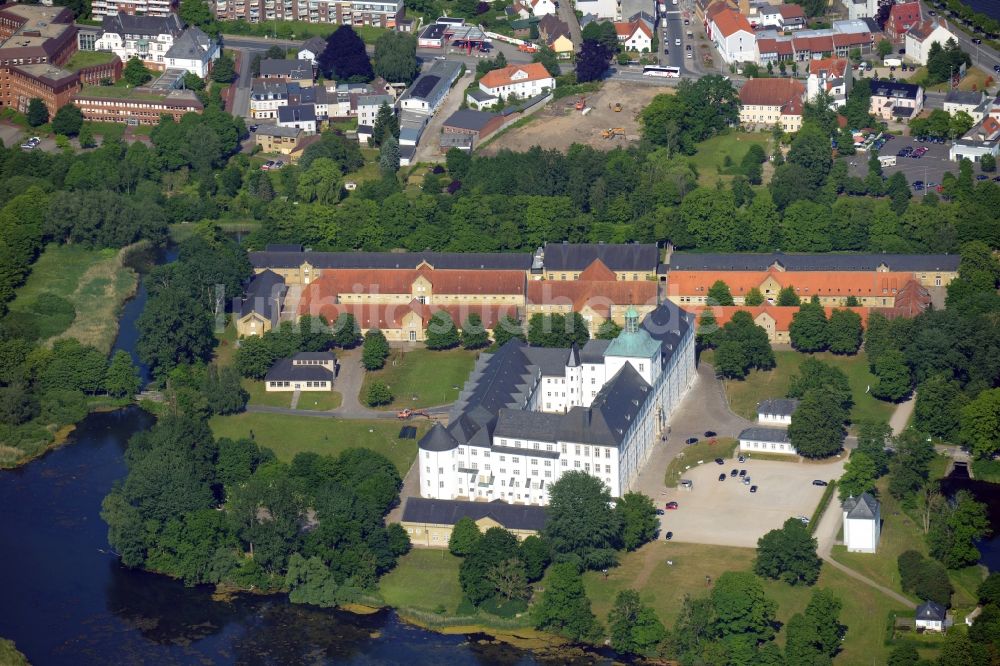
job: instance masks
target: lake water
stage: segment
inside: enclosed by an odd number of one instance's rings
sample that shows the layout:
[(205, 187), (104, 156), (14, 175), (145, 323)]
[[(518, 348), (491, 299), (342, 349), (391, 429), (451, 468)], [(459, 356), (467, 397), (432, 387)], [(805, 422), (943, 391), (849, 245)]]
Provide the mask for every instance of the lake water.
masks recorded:
[[(0, 636), (13, 640), (34, 665), (213, 664), (408, 664), (457, 664), (601, 663), (611, 661), (597, 653), (576, 657), (536, 653), (488, 640), (486, 636), (442, 635), (405, 624), (390, 610), (366, 616), (289, 604), (284, 597), (238, 597), (228, 602), (213, 601), (210, 587), (190, 588), (164, 577), (123, 568), (108, 547), (106, 526), (99, 516), (102, 499), (127, 470), (122, 456), (131, 435), (152, 425), (153, 417), (136, 406), (114, 412), (90, 414), (79, 424), (66, 445), (18, 470), (0, 471), (0, 591)], [(144, 288), (123, 309), (120, 334), (114, 348), (135, 352), (135, 321), (146, 301)]]
[(942, 491), (946, 496), (951, 496), (960, 490), (966, 490), (972, 493), (976, 499), (986, 505), (992, 529), (992, 536), (988, 539), (982, 540), (977, 544), (982, 554), (980, 561), (991, 571), (1000, 571), (1000, 484), (996, 484), (969, 478), (968, 471), (964, 466), (956, 465), (952, 473), (941, 482)]
[(1000, 0), (963, 0), (963, 4), (967, 5), (977, 12), (985, 14), (994, 18), (1000, 19)]

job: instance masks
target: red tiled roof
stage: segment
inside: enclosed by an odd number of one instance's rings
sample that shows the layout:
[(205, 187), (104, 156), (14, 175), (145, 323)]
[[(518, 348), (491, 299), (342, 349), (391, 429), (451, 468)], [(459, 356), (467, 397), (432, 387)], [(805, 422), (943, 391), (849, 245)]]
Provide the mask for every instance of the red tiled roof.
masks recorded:
[(734, 10), (727, 8), (721, 11), (712, 19), (720, 33), (726, 38), (741, 30), (754, 35), (753, 29), (746, 17)]
[(795, 52), (806, 51), (813, 53), (820, 53), (833, 52), (834, 48), (834, 36), (794, 36), (792, 40)]
[(705, 296), (713, 283), (720, 279), (728, 285), (734, 297), (741, 297), (754, 288), (758, 288), (768, 277), (772, 277), (781, 287), (793, 286), (800, 297), (823, 296), (894, 296), (912, 277), (912, 273), (902, 272), (855, 272), (839, 271), (835, 273), (819, 271), (798, 271), (791, 273), (772, 269), (768, 271), (671, 271), (668, 277), (668, 291), (671, 295), (688, 296)]
[(771, 106), (783, 106), (796, 99), (801, 99), (805, 92), (805, 88), (802, 83), (796, 80), (787, 78), (759, 78), (748, 80), (740, 90), (739, 94), (742, 105)]
[(652, 38), (652, 33), (644, 21), (640, 20), (638, 20), (631, 22), (618, 22), (614, 23), (616, 32), (619, 38), (627, 39), (631, 37), (637, 30), (643, 32), (647, 37)]
[[(511, 65), (497, 70), (493, 70), (489, 72), (480, 79), (480, 83), (485, 87), (490, 88), (494, 88), (507, 85), (551, 78), (551, 76), (541, 63), (529, 63), (531, 64)], [(517, 72), (524, 72), (528, 76), (515, 81), (511, 79)]]
[(792, 40), (781, 40), (766, 38), (757, 40), (758, 51), (763, 55), (773, 53), (779, 55), (792, 55), (794, 51)]
[(805, 13), (802, 7), (796, 4), (783, 4), (776, 7), (784, 20), (788, 20), (798, 18), (805, 19)]
[(894, 4), (890, 10), (886, 25), (886, 31), (894, 34), (900, 36), (904, 33), (912, 26), (919, 22), (922, 16), (920, 6), (918, 2), (910, 2), (902, 4)]
[(579, 278), (580, 280), (601, 281), (612, 281), (616, 280), (616, 275), (601, 259), (596, 259), (581, 272)]
[(509, 315), (517, 320), (519, 313), (515, 304), (498, 306), (482, 305), (452, 306), (424, 305), (415, 300), (405, 304), (353, 304), (311, 303), (303, 299), (299, 307), (299, 315), (310, 314), (314, 316), (324, 316), (328, 322), (334, 322), (342, 314), (352, 314), (362, 329), (378, 328), (383, 330), (402, 328), (404, 317), (411, 313), (416, 314), (422, 322), (421, 327), (426, 326), (433, 314), (439, 311), (446, 311), (459, 328), (472, 312), (480, 315), (484, 328), (493, 328), (503, 317)]
[[(795, 314), (800, 310), (800, 306), (778, 306), (765, 304), (760, 306), (681, 306), (685, 311), (695, 313), (698, 321), (706, 310), (711, 310), (718, 326), (722, 326), (729, 322), (737, 311), (747, 311), (754, 320), (765, 313), (775, 321), (775, 329), (779, 332), (788, 331)], [(862, 327), (866, 327), (870, 308), (866, 307), (844, 307), (840, 308), (824, 307), (827, 318), (837, 309), (855, 311), (861, 318)]]
[(574, 281), (552, 280), (528, 282), (527, 303), (537, 305), (564, 305), (571, 304), (573, 311), (580, 312), (586, 305), (602, 316), (608, 317), (611, 305), (656, 305), (657, 299), (658, 283), (651, 281), (600, 281), (580, 280)]
[(815, 60), (810, 60), (808, 64), (809, 73), (818, 75), (825, 72), (827, 77), (843, 77), (846, 71), (848, 64), (848, 60), (844, 58), (832, 57)]
[(906, 317), (911, 318), (925, 311), (931, 304), (932, 300), (928, 290), (915, 280), (910, 280), (897, 294), (893, 308), (879, 309), (884, 314), (890, 318)]

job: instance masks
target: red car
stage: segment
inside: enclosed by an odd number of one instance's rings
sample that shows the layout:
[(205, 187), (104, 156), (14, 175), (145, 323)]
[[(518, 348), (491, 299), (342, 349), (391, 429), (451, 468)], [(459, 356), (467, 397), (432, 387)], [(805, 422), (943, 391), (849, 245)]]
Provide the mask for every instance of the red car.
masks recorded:
[(665, 508), (668, 510), (674, 510), (678, 509), (678, 504), (675, 500), (670, 502), (666, 503)]

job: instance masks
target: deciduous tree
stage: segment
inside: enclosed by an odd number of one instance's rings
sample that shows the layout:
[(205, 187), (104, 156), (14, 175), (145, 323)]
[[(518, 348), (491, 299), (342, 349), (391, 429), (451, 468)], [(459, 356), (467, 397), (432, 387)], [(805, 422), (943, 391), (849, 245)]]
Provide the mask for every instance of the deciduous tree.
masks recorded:
[(400, 32), (390, 31), (380, 36), (376, 41), (374, 51), (374, 74), (381, 77), (390, 82), (400, 82), (408, 84), (414, 80), (419, 72), (419, 68), (416, 57), (416, 49), (417, 41), (415, 35)]
[(67, 136), (74, 136), (78, 135), (83, 125), (83, 115), (79, 108), (72, 104), (66, 104), (58, 109), (52, 121), (52, 128), (55, 133)]
[(734, 305), (734, 301), (730, 290), (727, 284), (721, 280), (716, 280), (710, 287), (707, 293), (707, 302), (709, 305), (728, 306)]
[(391, 403), (394, 397), (389, 387), (383, 382), (379, 380), (373, 380), (369, 385), (366, 394), (366, 401), (369, 406), (377, 406)]
[(115, 397), (132, 398), (140, 388), (140, 381), (137, 370), (129, 353), (123, 350), (118, 350), (113, 357), (105, 378), (105, 388), (109, 394)]
[(781, 529), (772, 530), (758, 540), (757, 553), (754, 569), (757, 574), (766, 577), (781, 580), (791, 585), (801, 583), (812, 585), (818, 579), (821, 563), (816, 553), (817, 545), (816, 539), (812, 538), (807, 527), (798, 518), (788, 518)]
[(574, 640), (592, 640), (600, 634), (600, 625), (593, 613), (578, 570), (574, 564), (565, 562), (554, 565), (541, 600), (533, 608), (532, 615), (536, 628), (552, 632)]
[(631, 589), (618, 591), (613, 607), (608, 615), (608, 624), (612, 648), (621, 653), (651, 654), (666, 637), (666, 630), (656, 616), (655, 611), (641, 603), (638, 592)]
[(449, 314), (445, 310), (440, 310), (433, 315), (429, 321), (425, 334), (426, 336), (426, 348), (434, 350), (441, 350), (453, 348), (459, 344), (459, 334), (454, 322)]
[(477, 313), (471, 312), (462, 326), (461, 333), (461, 344), (463, 348), (472, 350), (487, 347), (490, 343), (488, 332), (483, 325), (481, 316)]
[(548, 521), (544, 530), (544, 536), (551, 544), (558, 560), (569, 560), (581, 568), (600, 569), (614, 564), (616, 560), (615, 550), (621, 546), (623, 524), (621, 515), (611, 508), (611, 497), (607, 486), (597, 478), (581, 471), (568, 471), (549, 487)]
[(631, 551), (646, 543), (655, 539), (659, 530), (659, 522), (652, 499), (641, 493), (630, 492), (623, 495), (621, 499), (617, 504), (615, 511), (621, 515), (623, 527), (622, 544), (626, 550)]
[(863, 493), (873, 491), (875, 487), (875, 482), (878, 477), (878, 469), (875, 463), (866, 453), (855, 450), (846, 464), (842, 475), (838, 483), (839, 500), (843, 501), (850, 497), (857, 497)]
[(477, 524), (471, 518), (463, 517), (454, 526), (450, 537), (448, 546), (450, 552), (454, 555), (462, 557), (469, 555), (482, 536), (482, 534)]
[(788, 437), (798, 454), (810, 458), (821, 458), (831, 456), (841, 450), (845, 434), (844, 425), (845, 416), (843, 411), (836, 409), (836, 398), (830, 391), (821, 388), (806, 391), (792, 416), (788, 431)]
[(910, 369), (907, 364), (905, 355), (897, 350), (889, 350), (879, 356), (873, 371), (876, 380), (871, 389), (871, 394), (879, 399), (897, 402), (904, 399), (910, 394), (912, 389)]
[(38, 127), (45, 124), (49, 121), (49, 115), (48, 108), (40, 98), (30, 98), (26, 116), (28, 123), (31, 127)]
[(794, 313), (792, 321), (789, 327), (789, 334), (792, 345), (795, 349), (805, 352), (814, 352), (824, 350), (828, 345), (828, 322), (823, 307), (819, 305), (806, 304), (801, 306), (798, 312)]
[(362, 353), (362, 364), (366, 370), (372, 371), (380, 369), (385, 365), (385, 361), (389, 355), (390, 351), (389, 344), (384, 335), (379, 329), (371, 329), (365, 334)]
[(992, 457), (1000, 448), (1000, 389), (992, 389), (981, 392), (977, 398), (961, 409), (960, 414), (960, 436), (974, 454), (979, 457), (984, 459)]
[(861, 345), (863, 332), (860, 315), (851, 310), (837, 309), (831, 313), (827, 327), (827, 339), (830, 351), (836, 354), (856, 354)]

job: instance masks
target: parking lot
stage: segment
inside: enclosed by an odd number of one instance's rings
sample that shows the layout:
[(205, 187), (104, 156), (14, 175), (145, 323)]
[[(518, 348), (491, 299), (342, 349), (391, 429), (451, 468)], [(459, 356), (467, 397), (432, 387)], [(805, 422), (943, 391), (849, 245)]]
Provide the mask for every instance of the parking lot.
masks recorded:
[[(949, 161), (950, 142), (943, 144), (920, 142), (911, 137), (897, 137), (885, 145), (880, 152), (880, 156), (894, 156), (907, 147), (917, 148), (924, 147), (929, 150), (919, 159), (911, 157), (898, 157), (896, 166), (883, 166), (883, 174), (887, 177), (900, 170), (911, 184), (915, 181), (940, 184), (944, 173), (951, 172), (957, 175), (958, 163)], [(869, 154), (860, 152), (850, 158), (851, 174), (864, 178), (867, 173)]]
[[(666, 502), (677, 501), (679, 509), (667, 510), (661, 518), (661, 534), (672, 531), (674, 541), (744, 547), (756, 547), (758, 539), (772, 529), (779, 528), (790, 517), (802, 516), (811, 517), (824, 491), (824, 487), (812, 485), (814, 479), (828, 480), (839, 477), (843, 470), (843, 460), (826, 463), (805, 463), (749, 459), (742, 464), (733, 459), (720, 466), (710, 461), (686, 471), (684, 478), (694, 482), (691, 491), (681, 487), (667, 490), (657, 508), (662, 508)], [(758, 490), (750, 494), (749, 485), (744, 485), (739, 478), (730, 476), (732, 469), (745, 469)], [(727, 476), (725, 481), (717, 480), (721, 472)]]

